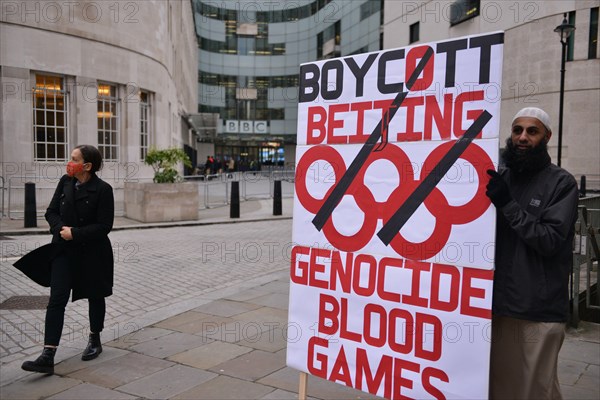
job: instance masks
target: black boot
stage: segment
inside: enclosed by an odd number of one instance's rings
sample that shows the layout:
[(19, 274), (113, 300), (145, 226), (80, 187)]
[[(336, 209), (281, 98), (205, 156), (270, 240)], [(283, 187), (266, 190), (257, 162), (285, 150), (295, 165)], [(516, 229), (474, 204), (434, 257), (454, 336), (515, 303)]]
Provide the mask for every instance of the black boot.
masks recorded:
[(100, 333), (90, 333), (88, 342), (87, 346), (82, 355), (81, 360), (86, 361), (94, 359), (102, 352), (102, 348), (100, 340)]
[(34, 361), (27, 361), (22, 364), (22, 369), (26, 371), (36, 372), (50, 374), (54, 374), (54, 357), (56, 352), (56, 348), (44, 347), (41, 355)]

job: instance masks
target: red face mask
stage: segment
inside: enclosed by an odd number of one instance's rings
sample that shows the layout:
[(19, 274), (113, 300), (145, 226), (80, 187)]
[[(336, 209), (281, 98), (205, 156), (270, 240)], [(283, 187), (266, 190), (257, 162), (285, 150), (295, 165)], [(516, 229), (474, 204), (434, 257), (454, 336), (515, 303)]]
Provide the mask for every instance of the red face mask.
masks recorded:
[(76, 174), (82, 172), (84, 167), (82, 166), (85, 164), (76, 163), (71, 161), (67, 163), (66, 170), (67, 176), (68, 174), (71, 178), (72, 177)]

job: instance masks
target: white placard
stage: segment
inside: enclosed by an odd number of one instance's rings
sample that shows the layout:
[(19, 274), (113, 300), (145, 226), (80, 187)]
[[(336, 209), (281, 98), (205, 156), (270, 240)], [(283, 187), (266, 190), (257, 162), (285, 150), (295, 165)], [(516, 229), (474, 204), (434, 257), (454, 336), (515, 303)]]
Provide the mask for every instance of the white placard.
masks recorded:
[(303, 64), (300, 71), (300, 86), (292, 251), (289, 322), (298, 332), (288, 340), (287, 364), (302, 371), (387, 398), (486, 398), (488, 393), (491, 308), (495, 233), (495, 210), (484, 191), (489, 179), (486, 170), (497, 167), (498, 159), (503, 33), (499, 32)]

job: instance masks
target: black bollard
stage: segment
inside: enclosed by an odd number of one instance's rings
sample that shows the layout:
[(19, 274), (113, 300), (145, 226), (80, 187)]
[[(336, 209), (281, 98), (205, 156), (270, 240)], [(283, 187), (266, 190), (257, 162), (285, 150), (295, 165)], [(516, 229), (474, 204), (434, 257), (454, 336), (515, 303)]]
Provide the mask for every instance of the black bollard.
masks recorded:
[(274, 188), (273, 209), (273, 215), (275, 216), (282, 215), (282, 192), (281, 181), (279, 180), (275, 180), (274, 183)]
[(230, 214), (230, 218), (240, 218), (240, 209), (239, 186), (239, 181), (231, 181), (231, 191)]
[(28, 182), (25, 183), (24, 200), (24, 227), (27, 228), (33, 227), (37, 227), (36, 201), (35, 192), (35, 183)]
[(580, 194), (579, 197), (586, 197), (586, 176), (584, 175), (581, 176), (581, 181), (579, 190)]

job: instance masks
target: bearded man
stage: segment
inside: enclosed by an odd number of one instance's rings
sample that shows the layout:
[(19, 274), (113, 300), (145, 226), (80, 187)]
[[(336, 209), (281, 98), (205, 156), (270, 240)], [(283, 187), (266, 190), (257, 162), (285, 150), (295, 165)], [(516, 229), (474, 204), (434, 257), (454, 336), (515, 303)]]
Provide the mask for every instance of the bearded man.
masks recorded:
[(490, 178), (486, 193), (497, 209), (496, 251), (492, 315), (492, 333), (490, 379), (490, 399), (562, 399), (557, 373), (558, 354), (563, 342), (569, 313), (568, 281), (572, 265), (572, 246), (578, 201), (577, 183), (571, 174), (552, 163), (546, 146), (552, 135), (550, 118), (546, 112), (538, 108), (529, 107), (521, 110), (513, 118), (510, 138), (502, 155), (506, 168), (497, 172), (489, 169)]

